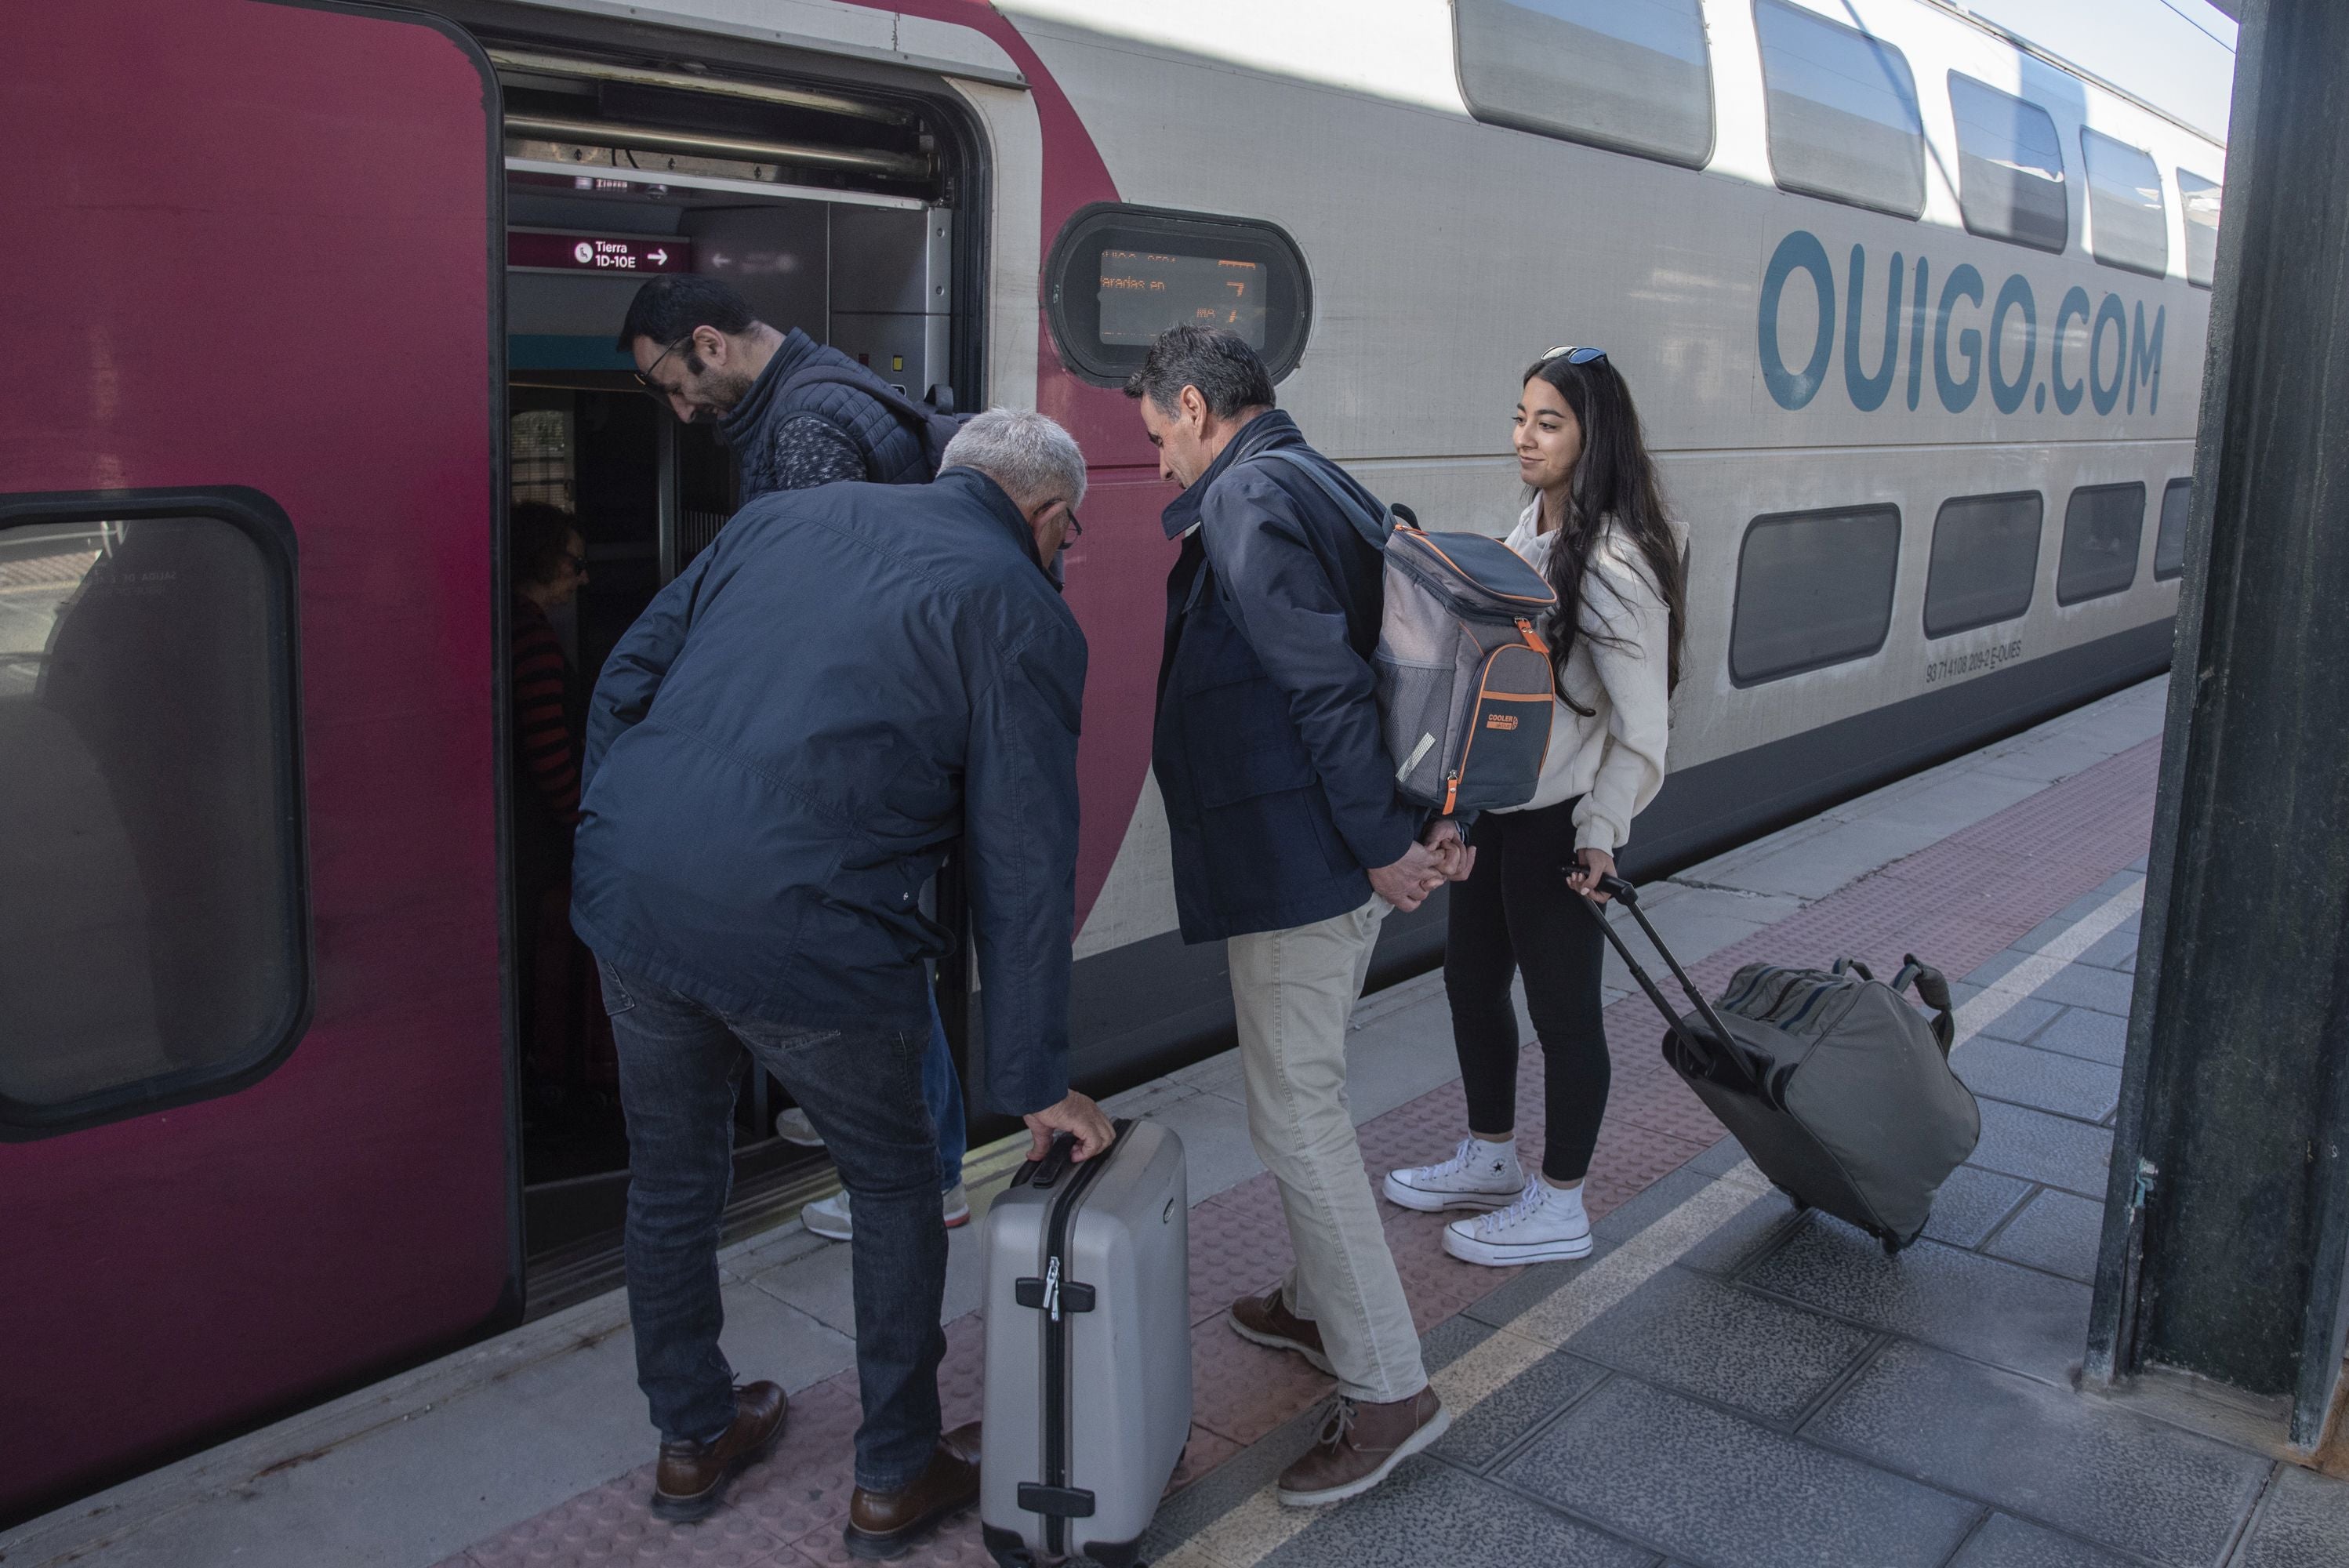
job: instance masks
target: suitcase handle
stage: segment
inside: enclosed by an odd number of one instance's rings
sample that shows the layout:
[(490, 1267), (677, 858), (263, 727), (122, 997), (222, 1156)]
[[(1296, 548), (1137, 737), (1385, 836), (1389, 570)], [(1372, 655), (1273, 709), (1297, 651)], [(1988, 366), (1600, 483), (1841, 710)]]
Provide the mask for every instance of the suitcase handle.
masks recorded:
[[(1650, 944), (1661, 957), (1715, 1039), (1705, 1046), (1705, 1054), (1715, 1063), (1729, 1063), (1747, 1091), (1758, 1096), (1764, 1092), (1761, 1074), (1736, 1047), (1733, 1038), (1711, 1003), (1698, 988), (1645, 915), (1635, 886), (1619, 876), (1608, 874), (1598, 879), (1598, 889), (1630, 911)], [(1597, 901), (1580, 899), (1638, 983), (1674, 1032), (1688, 1037), (1684, 1022), (1657, 984), (1635, 958)]]

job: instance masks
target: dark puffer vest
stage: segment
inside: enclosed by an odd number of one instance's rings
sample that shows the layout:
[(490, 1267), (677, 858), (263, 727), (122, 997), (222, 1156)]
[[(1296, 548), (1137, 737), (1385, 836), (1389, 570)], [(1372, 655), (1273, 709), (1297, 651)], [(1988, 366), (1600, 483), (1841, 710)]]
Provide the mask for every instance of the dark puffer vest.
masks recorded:
[(831, 381), (783, 393), (784, 385), (803, 369), (821, 365), (845, 370), (882, 389), (885, 384), (847, 355), (812, 340), (798, 328), (792, 328), (741, 403), (718, 420), (718, 435), (736, 454), (740, 482), (740, 494), (744, 500), (780, 488), (776, 472), (778, 440), (787, 424), (802, 416), (813, 416), (838, 428), (853, 441), (865, 462), (865, 480), (882, 483), (924, 483), (933, 477), (921, 438), (876, 398), (849, 386)]

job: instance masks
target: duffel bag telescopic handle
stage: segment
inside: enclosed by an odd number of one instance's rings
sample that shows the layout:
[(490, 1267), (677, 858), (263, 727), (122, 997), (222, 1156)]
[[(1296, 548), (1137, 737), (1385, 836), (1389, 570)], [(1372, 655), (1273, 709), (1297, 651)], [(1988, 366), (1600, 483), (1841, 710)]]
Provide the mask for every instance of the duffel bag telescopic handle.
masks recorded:
[[(1736, 1047), (1733, 1038), (1712, 1004), (1691, 978), (1641, 910), (1636, 887), (1620, 877), (1607, 873), (1598, 878), (1597, 889), (1629, 910), (1714, 1037), (1709, 1052), (1716, 1061), (1726, 1062), (1752, 1093), (1762, 1093), (1759, 1074)], [(1635, 958), (1596, 900), (1581, 899), (1639, 985), (1675, 1032), (1682, 1030), (1682, 1021), (1660, 987)]]

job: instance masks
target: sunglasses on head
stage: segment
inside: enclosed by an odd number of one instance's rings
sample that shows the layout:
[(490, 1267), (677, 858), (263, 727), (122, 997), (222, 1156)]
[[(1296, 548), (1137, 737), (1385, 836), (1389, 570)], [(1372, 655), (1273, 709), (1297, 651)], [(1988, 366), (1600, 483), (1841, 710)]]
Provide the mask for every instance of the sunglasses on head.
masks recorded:
[(1606, 361), (1608, 356), (1604, 348), (1588, 346), (1559, 346), (1549, 349), (1540, 357), (1543, 363), (1562, 356), (1571, 365), (1581, 366)]

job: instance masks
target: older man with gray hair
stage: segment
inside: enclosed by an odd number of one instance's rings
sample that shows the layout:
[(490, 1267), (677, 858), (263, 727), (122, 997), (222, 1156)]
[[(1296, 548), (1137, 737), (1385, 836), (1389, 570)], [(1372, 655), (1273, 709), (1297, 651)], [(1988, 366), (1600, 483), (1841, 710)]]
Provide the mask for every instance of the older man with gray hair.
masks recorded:
[(854, 1204), (854, 1300), (863, 1410), (845, 1545), (857, 1556), (892, 1556), (978, 1496), (977, 1428), (942, 1435), (936, 1377), (947, 1243), (939, 1222), (936, 1141), (919, 1082), (929, 1017), (924, 963), (947, 952), (947, 933), (920, 911), (916, 896), (950, 847), (962, 852), (989, 1025), (982, 1093), (1030, 1128), (1039, 1154), (1063, 1130), (1089, 1158), (1113, 1136), (1098, 1107), (1067, 1085), (1067, 1019), (1077, 833), (1076, 752), (1087, 648), (1054, 572), (1085, 490), (1084, 459), (1069, 434), (1041, 415), (998, 408), (968, 421), (929, 486), (844, 483), (757, 497), (647, 609), (607, 661), (590, 704), (573, 923), (597, 957), (616, 1036), (632, 1155), (625, 1259), (640, 1382), (662, 1439), (651, 1509), (664, 1519), (701, 1518), (783, 1429), (786, 1400), (772, 1382), (737, 1387), (719, 1343), (722, 1309), (715, 1252), (730, 1168), (732, 1100), (746, 1057), (782, 1081), (825, 1140)]

